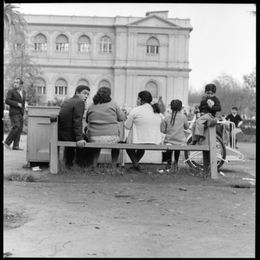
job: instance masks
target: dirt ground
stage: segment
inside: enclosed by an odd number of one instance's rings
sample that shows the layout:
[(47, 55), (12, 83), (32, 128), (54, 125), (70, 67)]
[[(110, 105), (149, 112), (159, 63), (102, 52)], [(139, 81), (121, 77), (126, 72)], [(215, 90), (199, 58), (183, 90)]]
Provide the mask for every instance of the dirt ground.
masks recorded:
[[(201, 175), (196, 175), (185, 165), (181, 161), (179, 174), (174, 175), (160, 174), (155, 171), (160, 165), (144, 165), (145, 171), (141, 173), (130, 171), (128, 164), (123, 175), (109, 175), (104, 167), (100, 169), (100, 174), (93, 174), (87, 170), (81, 171), (64, 172), (57, 175), (50, 175), (48, 168), (42, 167), (42, 172), (34, 172), (30, 169), (23, 169), (22, 165), (26, 164), (26, 151), (11, 151), (4, 149), (4, 257), (168, 257), (204, 257), (255, 257), (255, 186), (242, 178), (255, 179), (255, 143), (240, 143), (239, 147), (246, 157), (244, 162), (224, 164), (218, 180), (203, 179)], [(26, 136), (22, 136), (21, 146), (26, 150)], [(7, 178), (19, 174), (23, 179)], [(30, 183), (29, 175), (34, 177)]]

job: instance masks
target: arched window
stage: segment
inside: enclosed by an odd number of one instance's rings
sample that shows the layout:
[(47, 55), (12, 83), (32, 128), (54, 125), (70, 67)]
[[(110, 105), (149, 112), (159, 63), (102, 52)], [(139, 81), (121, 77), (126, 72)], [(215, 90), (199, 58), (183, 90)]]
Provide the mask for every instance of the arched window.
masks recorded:
[(56, 38), (56, 51), (61, 52), (67, 52), (69, 47), (68, 39), (67, 36), (66, 36), (62, 34), (60, 35)]
[(99, 88), (104, 87), (106, 87), (111, 88), (111, 87), (110, 83), (106, 80), (102, 80), (99, 84)]
[(23, 34), (22, 33), (18, 33), (17, 35), (16, 33), (13, 43), (14, 50), (22, 50), (20, 49), (24, 48), (25, 40), (25, 38)]
[(67, 83), (64, 79), (61, 79), (57, 80), (57, 81), (55, 85), (55, 95), (67, 95)]
[(103, 53), (111, 53), (112, 51), (112, 43), (111, 39), (107, 36), (105, 36), (101, 38), (100, 45), (100, 52)]
[(35, 83), (37, 93), (41, 95), (47, 94), (46, 93), (46, 85), (45, 81), (41, 78), (38, 78)]
[(89, 88), (89, 82), (88, 81), (84, 79), (80, 79), (77, 84), (77, 86), (82, 85), (88, 86)]
[(88, 37), (84, 35), (83, 35), (79, 38), (78, 43), (78, 52), (86, 52), (84, 53), (90, 52), (90, 42), (89, 37)]
[(153, 98), (157, 99), (158, 97), (158, 88), (157, 84), (153, 81), (150, 81), (146, 84), (145, 89), (151, 93)]
[(34, 50), (40, 52), (46, 51), (47, 49), (47, 40), (46, 36), (41, 33), (40, 33), (36, 35), (34, 39)]
[(159, 52), (159, 41), (154, 37), (150, 37), (152, 38), (149, 38), (146, 44), (146, 48), (147, 46), (146, 50), (147, 54), (158, 54)]

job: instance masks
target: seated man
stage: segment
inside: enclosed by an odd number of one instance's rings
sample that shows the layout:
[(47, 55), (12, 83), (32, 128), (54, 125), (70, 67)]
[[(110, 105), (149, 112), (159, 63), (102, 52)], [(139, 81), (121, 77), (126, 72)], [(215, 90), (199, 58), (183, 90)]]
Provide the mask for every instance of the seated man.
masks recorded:
[[(60, 110), (58, 118), (58, 140), (63, 141), (76, 141), (77, 143), (77, 158), (81, 151), (78, 148), (84, 148), (86, 141), (84, 140), (83, 129), (83, 116), (85, 108), (85, 102), (89, 96), (90, 88), (87, 86), (81, 85), (76, 88), (74, 96), (68, 100), (63, 103)], [(65, 164), (67, 168), (72, 168), (75, 155), (75, 147), (65, 147), (64, 152), (64, 156)], [(78, 160), (79, 158), (75, 159)]]

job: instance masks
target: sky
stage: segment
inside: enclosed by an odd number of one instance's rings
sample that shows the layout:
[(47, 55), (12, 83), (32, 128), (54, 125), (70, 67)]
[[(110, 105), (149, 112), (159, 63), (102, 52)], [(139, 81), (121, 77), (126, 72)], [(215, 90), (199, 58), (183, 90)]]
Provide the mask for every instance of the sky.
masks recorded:
[(49, 3), (45, 4), (33, 3), (35, 4), (14, 4), (18, 7), (18, 11), (25, 14), (68, 15), (91, 16), (101, 16), (105, 17), (124, 16), (145, 17), (146, 12), (151, 11), (169, 11), (168, 17), (184, 19), (189, 18), (193, 29), (190, 34), (189, 57), (189, 68), (191, 69), (189, 81), (189, 89), (198, 91), (204, 88), (205, 85), (224, 73), (230, 75), (242, 85), (243, 79), (243, 75), (251, 73), (254, 69), (256, 65), (256, 16), (250, 12), (256, 10), (255, 4), (177, 4), (137, 3), (64, 3), (53, 4)]

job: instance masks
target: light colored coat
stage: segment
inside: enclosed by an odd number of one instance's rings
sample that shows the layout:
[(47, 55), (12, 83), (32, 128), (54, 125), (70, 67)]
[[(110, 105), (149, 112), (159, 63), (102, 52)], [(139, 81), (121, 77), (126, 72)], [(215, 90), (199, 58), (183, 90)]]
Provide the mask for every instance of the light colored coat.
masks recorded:
[(129, 135), (127, 139), (128, 143), (132, 143), (160, 144), (162, 136), (160, 130), (161, 118), (160, 114), (154, 113), (152, 106), (146, 103), (136, 107), (131, 110), (125, 122), (126, 129), (130, 129)]

